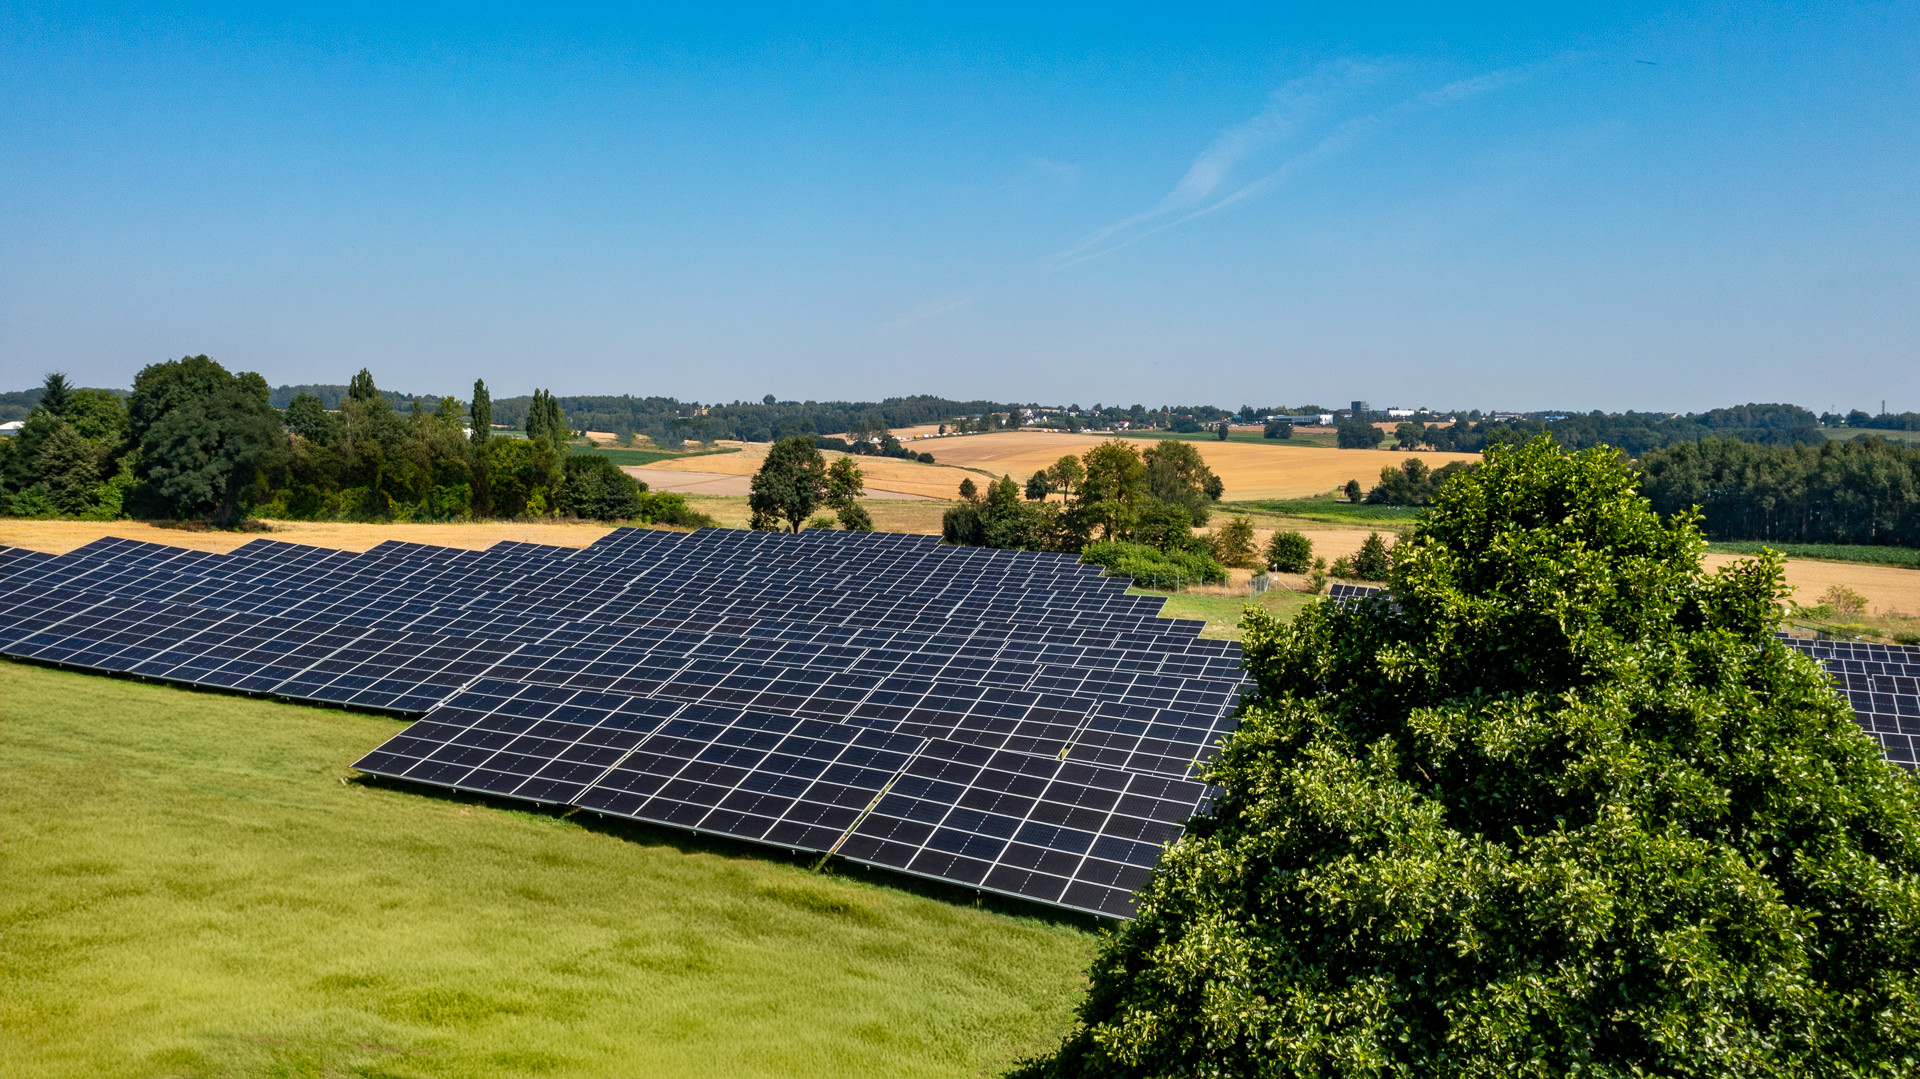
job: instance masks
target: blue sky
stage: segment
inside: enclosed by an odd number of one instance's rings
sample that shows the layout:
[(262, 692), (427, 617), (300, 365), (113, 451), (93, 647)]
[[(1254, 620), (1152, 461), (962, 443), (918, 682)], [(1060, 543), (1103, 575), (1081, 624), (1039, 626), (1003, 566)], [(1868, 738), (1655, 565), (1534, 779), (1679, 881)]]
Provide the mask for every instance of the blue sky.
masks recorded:
[(1047, 402), (1345, 403), (1441, 407), (1694, 409), (1751, 400), (1920, 410), (1920, 12), (1913, 4), (1808, 6), (1379, 8), (1330, 13), (1247, 6), (886, 9), (846, 7), (555, 13), (545, 6), (395, 10), (379, 6), (0, 7), (0, 389), (62, 368), (85, 384), (124, 385), (141, 365), (195, 351), (285, 382), (340, 382), (364, 364), (389, 388), (463, 393), (478, 375), (500, 396), (528, 392), (669, 394), (688, 399), (873, 397), (915, 392)]

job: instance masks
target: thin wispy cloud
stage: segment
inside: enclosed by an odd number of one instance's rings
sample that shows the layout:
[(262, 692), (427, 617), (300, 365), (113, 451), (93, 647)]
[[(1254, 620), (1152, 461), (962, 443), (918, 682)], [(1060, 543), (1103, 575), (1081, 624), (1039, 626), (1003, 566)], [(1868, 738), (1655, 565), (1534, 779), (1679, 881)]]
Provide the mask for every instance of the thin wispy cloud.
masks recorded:
[(877, 328), (879, 332), (903, 330), (923, 321), (961, 308), (971, 303), (980, 296), (979, 292), (975, 291), (958, 297), (921, 304), (910, 309), (895, 319)]
[[(1103, 227), (1046, 260), (1056, 267), (1071, 266), (1110, 254), (1154, 235), (1265, 194), (1309, 170), (1344, 153), (1395, 122), (1493, 92), (1532, 76), (1534, 68), (1515, 68), (1485, 73), (1427, 90), (1375, 110), (1341, 120), (1333, 119), (1364, 85), (1386, 69), (1382, 63), (1349, 63), (1293, 82), (1273, 93), (1261, 114), (1223, 131), (1195, 158), (1179, 182), (1154, 207)], [(1334, 126), (1319, 139), (1256, 178), (1222, 192), (1238, 167), (1303, 138), (1312, 123), (1325, 120)]]

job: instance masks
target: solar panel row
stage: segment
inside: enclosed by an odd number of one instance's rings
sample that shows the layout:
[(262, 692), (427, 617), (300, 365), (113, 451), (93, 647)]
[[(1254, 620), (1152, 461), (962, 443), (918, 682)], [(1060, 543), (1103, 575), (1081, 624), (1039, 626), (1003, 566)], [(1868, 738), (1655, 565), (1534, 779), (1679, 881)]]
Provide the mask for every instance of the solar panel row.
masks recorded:
[(1241, 677), (1237, 645), (1198, 638), (1199, 623), (1159, 619), (1158, 604), (1066, 556), (940, 547), (930, 537), (813, 532), (792, 536), (709, 530), (688, 535), (620, 529), (584, 551), (505, 542), (480, 552), (390, 542), (358, 555), (259, 539), (223, 556), (109, 539), (60, 557), (0, 551), (0, 652), (91, 669), (426, 716), (357, 764), (369, 773), (606, 813), (810, 851), (1109, 915), (1128, 915), (1133, 891), (1207, 794), (1192, 773), (1228, 728)]
[[(1819, 662), (1834, 679), (1839, 693), (1849, 702), (1861, 727), (1880, 744), (1886, 759), (1910, 768), (1920, 767), (1920, 647), (1806, 639), (1781, 635), (1782, 642)], [(1342, 602), (1385, 593), (1385, 589), (1340, 583), (1332, 586), (1330, 595)]]

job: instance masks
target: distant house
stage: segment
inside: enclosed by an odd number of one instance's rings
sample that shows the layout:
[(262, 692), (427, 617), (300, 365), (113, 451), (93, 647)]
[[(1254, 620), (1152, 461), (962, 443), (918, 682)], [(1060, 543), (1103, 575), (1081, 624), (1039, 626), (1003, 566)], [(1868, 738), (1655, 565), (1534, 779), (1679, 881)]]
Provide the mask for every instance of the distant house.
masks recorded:
[(24, 421), (16, 420), (0, 423), (0, 435), (16, 435), (24, 428)]

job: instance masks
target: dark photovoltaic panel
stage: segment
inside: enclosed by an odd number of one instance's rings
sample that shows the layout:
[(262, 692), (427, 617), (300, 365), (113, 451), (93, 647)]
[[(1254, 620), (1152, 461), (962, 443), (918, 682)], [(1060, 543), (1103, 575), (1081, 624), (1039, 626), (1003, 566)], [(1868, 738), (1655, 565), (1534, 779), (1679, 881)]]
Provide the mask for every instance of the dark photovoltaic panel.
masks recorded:
[(479, 552), (388, 542), (359, 555), (257, 539), (224, 556), (109, 538), (59, 557), (0, 549), (0, 651), (41, 661), (288, 698), (384, 710), (422, 718), (357, 763), (367, 773), (602, 813), (848, 859), (1039, 901), (1125, 917), (1135, 888), (1207, 795), (1194, 773), (1229, 728), (1241, 681), (1238, 645), (1198, 638), (1200, 623), (1159, 618), (1160, 600), (1126, 595), (1126, 586), (1067, 556), (939, 546), (932, 538), (889, 534), (617, 531), (584, 550), (505, 542)]
[[(1782, 634), (1781, 641), (1820, 663), (1834, 680), (1838, 690), (1854, 710), (1857, 723), (1879, 744), (1886, 759), (1910, 768), (1920, 767), (1920, 647), (1797, 638)], [(1347, 584), (1334, 584), (1329, 592), (1335, 600), (1343, 602), (1373, 595), (1386, 595), (1385, 589)]]
[[(1238, 644), (1199, 638), (1200, 623), (1159, 618), (1160, 599), (1125, 595), (1126, 585), (1068, 556), (939, 546), (931, 537), (815, 531), (792, 535), (706, 529), (690, 534), (620, 529), (583, 550), (504, 542), (480, 552), (392, 542), (358, 554), (258, 539), (224, 555), (107, 538), (58, 557), (0, 547), (0, 651), (26, 659), (230, 690), (385, 711), (420, 718), (355, 765), (370, 774), (605, 814), (810, 852), (1106, 915), (1129, 916), (1133, 892), (1209, 796), (1196, 771), (1231, 729), (1242, 677)], [(1915, 651), (1797, 642), (1826, 664), (1891, 758), (1913, 762)], [(1380, 591), (1341, 583), (1332, 592), (1342, 602)]]

